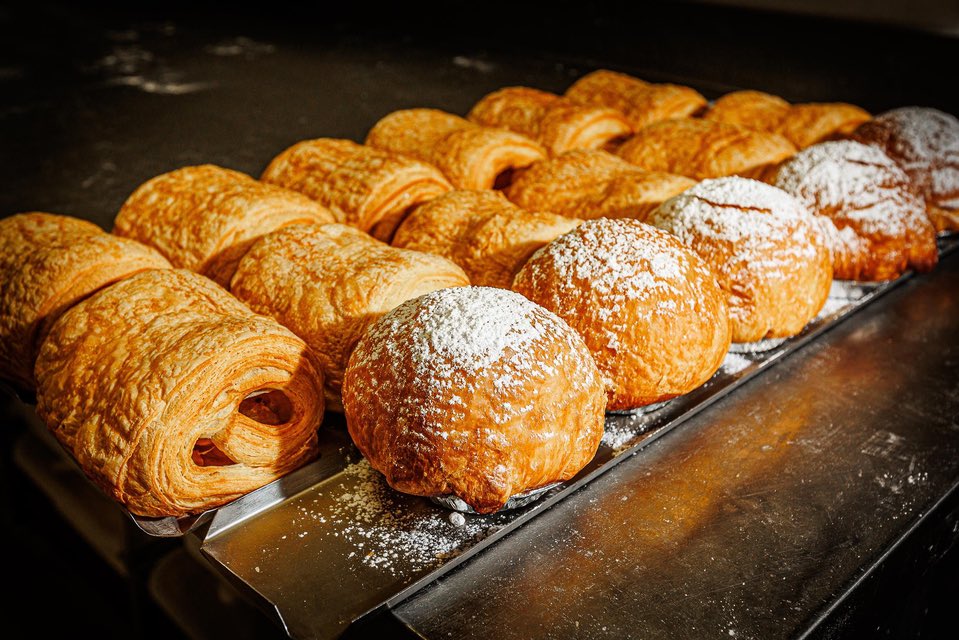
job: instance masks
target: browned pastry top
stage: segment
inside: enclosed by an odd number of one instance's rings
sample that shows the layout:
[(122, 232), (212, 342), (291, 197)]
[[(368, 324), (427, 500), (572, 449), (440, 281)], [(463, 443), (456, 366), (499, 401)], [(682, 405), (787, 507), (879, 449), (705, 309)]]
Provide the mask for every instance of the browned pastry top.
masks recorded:
[(574, 149), (599, 149), (632, 133), (632, 128), (621, 113), (608, 107), (584, 105), (551, 93), (526, 87), (507, 87), (489, 94), (474, 105), (468, 116), (470, 120), (491, 127), (502, 127), (527, 136), (542, 143), (553, 155)]
[(649, 83), (629, 75), (608, 70), (598, 70), (585, 75), (568, 88), (565, 94), (567, 98), (581, 104), (610, 107), (623, 113), (635, 131), (651, 124), (663, 120), (692, 116), (706, 105), (706, 99), (695, 90), (682, 85)]
[(880, 147), (907, 172), (918, 192), (925, 197), (930, 216), (938, 230), (959, 230), (959, 121), (956, 117), (931, 108), (915, 107), (905, 107), (884, 113), (858, 127), (853, 135), (854, 140)]
[(515, 293), (495, 288), (467, 287), (441, 290), (407, 302), (380, 319), (362, 338), (351, 359), (344, 381), (343, 398), (350, 435), (372, 466), (384, 474), (391, 486), (403, 492), (426, 496), (455, 494), (481, 514), (496, 511), (513, 495), (574, 476), (594, 455), (603, 434), (605, 396), (597, 369), (580, 337), (560, 319)]
[[(61, 443), (72, 452), (87, 475), (134, 513), (147, 516), (177, 516), (218, 506), (279, 477), (307, 461), (316, 451), (316, 430), (323, 413), (322, 378), (312, 364), (305, 343), (271, 319), (257, 315), (210, 280), (187, 270), (147, 270), (102, 290), (70, 309), (55, 323), (41, 348), (37, 364), (38, 413)], [(251, 401), (258, 410), (243, 410)], [(267, 397), (252, 400), (257, 392)]]
[(448, 193), (418, 207), (398, 229), (393, 241), (393, 246), (417, 250), (444, 256), (461, 266), (475, 285), (510, 288), (515, 274), (536, 250), (579, 224), (577, 220), (550, 213), (525, 211), (508, 201), (500, 192), (490, 190), (476, 191), (457, 190)]
[(181, 168), (156, 177), (143, 184), (128, 198), (116, 218), (113, 231), (118, 235), (132, 238), (156, 248), (175, 266), (192, 270), (207, 276), (226, 287), (239, 260), (256, 238), (288, 224), (333, 222), (333, 218), (328, 210), (301, 194), (257, 181), (243, 173), (211, 165), (201, 165)]
[(92, 223), (72, 217), (36, 212), (13, 215), (0, 221), (0, 377), (25, 390), (34, 388), (33, 370), (37, 349), (52, 323), (67, 309), (100, 288), (145, 269), (170, 267), (169, 263), (155, 251), (137, 242), (108, 234)]
[(701, 256), (712, 269), (720, 286), (725, 292), (730, 315), (733, 342), (746, 342), (796, 335), (820, 311), (828, 296), (832, 279), (831, 255), (811, 214), (793, 197), (781, 190), (758, 181), (735, 177), (728, 177), (705, 181), (667, 201), (648, 217), (649, 223), (672, 233)]
[(327, 225), (294, 225), (265, 236), (255, 244), (241, 262), (231, 283), (231, 291), (255, 311), (271, 316), (305, 340), (312, 349), (324, 375), (329, 407), (338, 410), (342, 376), (353, 348), (369, 324), (404, 301), (440, 288), (469, 285), (469, 280), (458, 266), (439, 256), (391, 247), (352, 227), (331, 223)]
[(829, 219), (823, 223), (832, 244), (835, 277), (840, 279), (883, 280), (896, 278), (909, 268), (928, 272), (938, 260), (934, 229), (926, 217), (924, 203), (911, 189), (908, 176), (880, 149), (852, 141), (837, 141), (817, 144), (804, 150), (782, 165), (773, 179), (773, 184), (796, 196), (810, 211)]
[(453, 114), (434, 109), (419, 108), (396, 111), (382, 118), (369, 132), (366, 141), (369, 145), (423, 160), (440, 168), (454, 186), (460, 189), (489, 189), (504, 186), (510, 181), (511, 174), (546, 156), (546, 151), (534, 140), (504, 129), (482, 126)]
[(514, 282), (514, 289), (560, 316), (582, 335), (601, 372), (609, 397), (609, 409), (627, 409), (663, 401), (688, 392), (705, 382), (718, 369), (730, 345), (730, 331), (725, 296), (705, 262), (671, 234), (633, 219), (599, 219), (588, 221), (539, 250), (519, 272)]
[(449, 190), (451, 185), (436, 167), (403, 155), (342, 139), (321, 138), (299, 142), (276, 156), (263, 173), (262, 180), (305, 194), (329, 209), (337, 222), (355, 227), (387, 242), (396, 227), (413, 207)]
[(645, 171), (605, 151), (593, 150), (577, 150), (535, 164), (517, 178), (507, 191), (507, 196), (518, 205), (528, 210), (548, 211), (570, 217), (583, 219), (631, 217), (641, 220), (660, 203), (694, 185), (694, 181), (685, 177), (657, 171)]
[(698, 180), (735, 175), (746, 177), (760, 177), (781, 162), (795, 153), (796, 149), (788, 140), (779, 135), (747, 129), (739, 126), (699, 119), (677, 119), (655, 123), (639, 131), (619, 148), (617, 153), (625, 160), (647, 170), (674, 173)]

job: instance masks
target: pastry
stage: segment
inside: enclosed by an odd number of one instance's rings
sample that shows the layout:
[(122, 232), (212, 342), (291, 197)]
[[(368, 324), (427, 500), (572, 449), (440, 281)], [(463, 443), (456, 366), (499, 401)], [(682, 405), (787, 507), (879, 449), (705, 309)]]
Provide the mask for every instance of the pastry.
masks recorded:
[(858, 127), (852, 136), (855, 140), (878, 147), (899, 164), (910, 177), (915, 188), (925, 198), (928, 216), (938, 231), (959, 231), (959, 121), (953, 116), (931, 108), (906, 107), (884, 113)]
[(38, 212), (17, 214), (0, 220), (0, 377), (24, 392), (34, 390), (34, 365), (39, 344), (55, 320), (70, 307), (101, 288), (143, 270), (169, 268), (169, 263), (155, 251), (134, 241), (110, 235), (94, 224), (77, 218)]
[(813, 213), (829, 219), (822, 225), (834, 253), (834, 277), (840, 279), (875, 281), (894, 279), (910, 268), (921, 272), (932, 270), (938, 259), (935, 230), (926, 217), (924, 202), (912, 191), (908, 175), (879, 149), (852, 141), (837, 141), (817, 144), (802, 151), (779, 168), (770, 182), (798, 198)]
[(179, 516), (214, 508), (263, 485), (300, 466), (317, 453), (316, 429), (323, 413), (322, 378), (311, 363), (305, 343), (271, 319), (257, 315), (211, 281), (186, 269), (147, 270), (102, 290), (70, 309), (55, 323), (41, 346), (36, 368), (38, 413), (90, 478), (133, 513), (148, 517)]
[(182, 168), (156, 177), (143, 184), (126, 201), (115, 220), (113, 234), (140, 241), (155, 248), (176, 267), (189, 269), (206, 276), (223, 286), (227, 286), (238, 261), (253, 242), (264, 234), (290, 224), (310, 222), (325, 223), (333, 221), (332, 215), (323, 207), (300, 194), (259, 182), (242, 173), (211, 165), (203, 165)]
[(632, 128), (620, 112), (604, 107), (582, 105), (552, 93), (524, 87), (507, 87), (489, 94), (476, 103), (468, 115), (469, 120), (490, 127), (501, 127), (529, 137), (543, 144), (552, 156), (574, 149), (599, 149), (622, 140), (632, 132)]
[(539, 250), (516, 275), (513, 289), (560, 316), (582, 335), (601, 373), (608, 394), (608, 410), (630, 409), (659, 402), (687, 393), (707, 381), (720, 366), (730, 345), (730, 326), (725, 296), (704, 261), (674, 236), (636, 220), (603, 218), (586, 222)]
[(550, 213), (525, 211), (508, 201), (499, 191), (467, 191), (452, 191), (418, 207), (398, 229), (393, 241), (393, 246), (441, 255), (463, 268), (472, 284), (509, 289), (516, 273), (534, 252), (560, 235), (576, 227), (580, 221)]
[(362, 337), (350, 361), (343, 383), (343, 400), (349, 432), (360, 451), (395, 489), (418, 496), (458, 496), (479, 513), (491, 513), (502, 507), (511, 496), (571, 478), (592, 459), (603, 435), (605, 395), (599, 374), (583, 341), (560, 318), (510, 291), (482, 286), (441, 290), (410, 300), (383, 317)]
[(576, 103), (587, 105), (613, 108), (624, 114), (631, 127), (636, 131), (657, 121), (693, 116), (706, 105), (706, 99), (695, 90), (682, 85), (649, 83), (628, 75), (608, 70), (596, 70), (582, 77), (567, 89), (565, 96)]
[(619, 148), (617, 153), (627, 161), (649, 171), (661, 171), (683, 175), (698, 180), (735, 175), (760, 178), (781, 162), (795, 153), (796, 149), (789, 141), (780, 135), (757, 131), (730, 124), (698, 119), (677, 119), (655, 123), (639, 131)]
[(798, 148), (802, 149), (819, 142), (836, 138), (850, 133), (862, 123), (870, 119), (870, 114), (857, 106), (844, 103), (805, 103), (792, 105), (779, 97), (757, 91), (738, 91), (727, 94), (716, 100), (703, 117), (709, 120), (731, 124), (782, 135)]
[(689, 178), (661, 172), (651, 172), (640, 169), (607, 152), (595, 151), (572, 151), (534, 165), (520, 176), (506, 192), (510, 200), (526, 210), (548, 211), (573, 218), (589, 219), (601, 217), (619, 218), (626, 217), (642, 219), (665, 200), (693, 186), (695, 182)]
[(675, 235), (688, 247), (696, 251), (710, 267), (726, 296), (733, 342), (752, 342), (770, 338), (782, 338), (796, 335), (818, 314), (828, 297), (832, 279), (831, 255), (810, 213), (793, 197), (781, 190), (758, 181), (735, 176), (704, 181), (664, 203), (648, 217), (647, 222)]
[(391, 247), (352, 227), (336, 224), (323, 225), (296, 225), (279, 230), (260, 239), (241, 261), (231, 283), (231, 292), (255, 311), (271, 316), (305, 340), (313, 351), (324, 377), (329, 409), (339, 410), (342, 377), (352, 349), (369, 324), (404, 301), (440, 288), (469, 285), (469, 281), (461, 269), (451, 262), (438, 256)]
[(437, 168), (417, 160), (346, 140), (323, 138), (300, 142), (287, 149), (273, 159), (260, 178), (264, 181), (297, 191), (310, 197), (329, 209), (337, 222), (355, 227), (385, 241), (390, 239), (395, 228), (414, 207), (449, 190), (451, 186)]
[(365, 143), (371, 146), (420, 159), (438, 167), (455, 187), (461, 189), (483, 189), (502, 188), (509, 184), (514, 174), (546, 155), (545, 149), (532, 140), (512, 132), (477, 125), (459, 116), (438, 110), (421, 108), (396, 111), (382, 118), (369, 132)]

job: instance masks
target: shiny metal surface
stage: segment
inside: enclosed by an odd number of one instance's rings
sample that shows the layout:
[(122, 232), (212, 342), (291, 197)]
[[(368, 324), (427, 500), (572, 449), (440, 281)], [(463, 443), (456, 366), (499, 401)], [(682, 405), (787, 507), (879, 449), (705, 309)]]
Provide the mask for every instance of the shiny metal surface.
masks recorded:
[(914, 525), (959, 484), (959, 256), (952, 255), (932, 274), (912, 279), (773, 368), (654, 443), (395, 609), (398, 618), (426, 638), (709, 637), (776, 638), (802, 635)]

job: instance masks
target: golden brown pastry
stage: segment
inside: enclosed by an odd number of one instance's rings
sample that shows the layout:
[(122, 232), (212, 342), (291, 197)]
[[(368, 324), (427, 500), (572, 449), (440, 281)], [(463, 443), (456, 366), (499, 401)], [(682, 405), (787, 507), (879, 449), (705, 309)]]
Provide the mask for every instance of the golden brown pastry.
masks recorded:
[(86, 474), (133, 513), (145, 516), (178, 516), (214, 508), (263, 485), (300, 466), (316, 454), (316, 431), (323, 414), (322, 379), (312, 364), (305, 343), (271, 319), (257, 315), (211, 281), (187, 270), (146, 270), (98, 292), (69, 310), (55, 323), (41, 347), (37, 365), (38, 413), (61, 443), (71, 451)]
[(502, 188), (509, 184), (513, 174), (546, 156), (545, 150), (533, 140), (509, 131), (480, 126), (456, 115), (433, 109), (418, 108), (393, 112), (378, 121), (368, 134), (366, 143), (371, 146), (420, 159), (438, 167), (455, 187), (461, 189), (483, 189)]
[(693, 186), (696, 182), (686, 177), (666, 173), (644, 171), (605, 151), (571, 151), (551, 159), (537, 163), (524, 172), (506, 192), (510, 200), (526, 210), (548, 211), (573, 218), (590, 219), (601, 217), (617, 218), (624, 217), (642, 219), (665, 200)]
[(711, 268), (726, 296), (733, 342), (752, 342), (770, 338), (782, 338), (796, 335), (818, 314), (828, 297), (832, 279), (831, 255), (810, 213), (793, 197), (781, 190), (758, 181), (736, 177), (728, 177), (705, 181), (667, 201), (649, 216), (647, 222), (675, 235), (688, 247), (696, 251)]
[(502, 507), (511, 496), (573, 477), (594, 455), (603, 434), (605, 396), (599, 374), (582, 339), (558, 317), (510, 291), (482, 286), (440, 290), (407, 302), (380, 319), (360, 340), (344, 378), (343, 399), (349, 432), (361, 452), (397, 491), (426, 496), (456, 495), (479, 513), (491, 513)]
[(240, 263), (231, 283), (231, 291), (255, 311), (271, 316), (305, 340), (313, 351), (324, 377), (329, 410), (339, 410), (342, 376), (354, 346), (369, 324), (404, 301), (438, 289), (469, 285), (469, 280), (458, 266), (438, 256), (391, 247), (352, 227), (332, 224), (291, 226), (268, 235), (257, 242)]
[(417, 160), (346, 140), (322, 138), (297, 143), (274, 158), (261, 176), (261, 180), (305, 194), (329, 209), (337, 222), (355, 227), (385, 241), (390, 239), (396, 227), (414, 207), (451, 189), (451, 185), (437, 168)]
[(609, 397), (608, 410), (630, 409), (667, 400), (691, 391), (708, 380), (720, 366), (730, 345), (730, 327), (724, 293), (703, 260), (671, 234), (635, 220), (603, 218), (586, 222), (539, 250), (517, 274), (513, 289), (560, 316), (582, 335), (600, 370)]
[(788, 140), (779, 135), (756, 131), (734, 125), (699, 119), (677, 119), (655, 123), (639, 131), (616, 151), (625, 160), (649, 171), (660, 171), (683, 175), (698, 180), (735, 175), (760, 178), (781, 162), (795, 153), (796, 149)]
[(212, 165), (202, 165), (182, 168), (156, 177), (143, 184), (126, 201), (115, 220), (113, 234), (132, 238), (157, 249), (176, 267), (189, 269), (206, 276), (223, 286), (227, 286), (238, 261), (255, 240), (264, 234), (290, 224), (333, 222), (333, 217), (325, 208), (300, 194), (259, 182), (242, 173)]
[(852, 136), (855, 140), (878, 147), (899, 164), (910, 177), (915, 188), (925, 198), (928, 216), (938, 231), (959, 230), (959, 121), (953, 116), (931, 108), (915, 107), (906, 107), (884, 113), (858, 127)]
[(55, 320), (70, 307), (101, 288), (143, 270), (169, 268), (169, 263), (155, 251), (136, 242), (107, 234), (95, 224), (76, 218), (45, 213), (32, 212), (18, 214), (0, 220), (0, 378), (25, 391), (34, 390), (34, 365), (39, 344)]
[(452, 191), (417, 208), (398, 229), (393, 241), (393, 246), (436, 254), (445, 257), (463, 268), (471, 283), (476, 285), (509, 288), (516, 273), (535, 251), (560, 235), (576, 227), (581, 221), (549, 213), (525, 211), (508, 201), (499, 191), (467, 191)]
[(599, 149), (624, 138), (632, 132), (632, 128), (623, 115), (616, 110), (604, 107), (582, 105), (552, 93), (524, 87), (507, 87), (489, 94), (476, 103), (468, 115), (469, 120), (490, 127), (501, 127), (529, 137), (543, 144), (551, 155), (556, 155), (574, 149)]
[(862, 123), (870, 119), (870, 114), (857, 106), (844, 103), (804, 103), (792, 105), (779, 97), (757, 91), (737, 91), (725, 95), (716, 100), (703, 117), (709, 120), (727, 123), (784, 136), (800, 150), (813, 144), (850, 133)]
[(659, 84), (649, 83), (629, 75), (608, 70), (597, 70), (582, 77), (567, 89), (565, 96), (575, 102), (580, 104), (613, 108), (624, 114), (629, 123), (635, 131), (658, 121), (692, 116), (706, 105), (706, 99), (696, 91), (688, 87), (674, 84)]
[(938, 261), (935, 230), (926, 217), (924, 203), (912, 190), (908, 176), (879, 149), (852, 141), (825, 142), (807, 148), (782, 165), (772, 179), (772, 183), (795, 196), (813, 213), (828, 218), (821, 223), (834, 255), (834, 278), (871, 281), (894, 279), (910, 268), (920, 271), (930, 271)]

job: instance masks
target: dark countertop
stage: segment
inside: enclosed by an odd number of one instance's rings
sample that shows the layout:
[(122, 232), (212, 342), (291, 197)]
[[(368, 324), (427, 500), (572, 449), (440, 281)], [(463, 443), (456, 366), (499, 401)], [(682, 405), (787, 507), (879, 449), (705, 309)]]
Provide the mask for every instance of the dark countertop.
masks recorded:
[[(394, 621), (427, 636), (706, 636), (771, 637), (816, 630), (821, 636), (878, 627), (913, 636), (943, 609), (943, 593), (956, 593), (959, 455), (959, 258), (952, 256), (934, 275), (914, 280), (630, 460), (397, 608)], [(0, 8), (0, 168), (7, 188), (0, 190), (0, 216), (28, 209), (84, 216), (108, 228), (123, 199), (144, 180), (180, 165), (211, 162), (256, 174), (285, 146), (302, 139), (327, 135), (360, 139), (379, 116), (398, 108), (427, 105), (462, 113), (485, 92), (514, 83), (561, 91), (578, 75), (608, 65), (651, 79), (684, 81), (713, 96), (731, 88), (758, 88), (796, 100), (849, 100), (875, 111), (907, 103), (929, 104), (957, 113), (959, 104), (932, 59), (959, 59), (956, 40), (904, 30), (671, 3), (652, 9), (617, 2), (602, 8), (560, 1), (549, 11), (493, 3), (468, 16), (437, 3), (424, 3), (418, 12), (381, 13), (370, 6), (302, 8), (280, 2), (253, 10), (177, 2), (133, 8), (119, 3), (97, 3), (94, 9), (52, 4)], [(47, 598), (45, 576), (61, 575), (72, 592), (96, 595), (72, 604), (63, 630), (123, 635), (94, 611), (136, 621), (124, 601), (95, 594), (123, 591), (82, 555), (39, 505), (22, 506), (37, 491), (17, 479), (5, 488), (4, 535), (34, 572), (19, 597), (26, 605)], [(7, 444), (22, 427), (5, 414)]]

